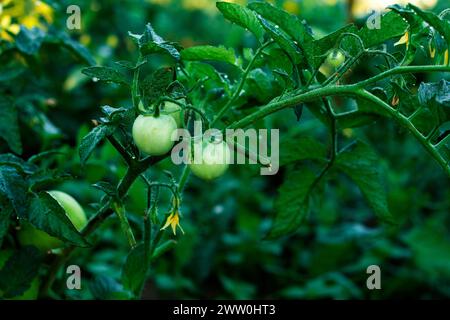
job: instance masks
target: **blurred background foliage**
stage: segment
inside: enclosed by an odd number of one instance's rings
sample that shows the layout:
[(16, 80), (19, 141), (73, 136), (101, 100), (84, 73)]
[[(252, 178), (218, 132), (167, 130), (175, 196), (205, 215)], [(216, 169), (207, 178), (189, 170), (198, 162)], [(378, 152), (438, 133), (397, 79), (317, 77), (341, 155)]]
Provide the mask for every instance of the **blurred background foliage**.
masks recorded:
[[(383, 160), (383, 165), (388, 174), (386, 183), (391, 211), (400, 222), (398, 227), (386, 227), (378, 222), (354, 185), (341, 176), (325, 189), (321, 200), (298, 233), (291, 237), (278, 240), (264, 240), (273, 216), (273, 202), (284, 173), (262, 177), (255, 166), (235, 166), (220, 180), (206, 182), (191, 178), (184, 195), (182, 224), (186, 234), (177, 237), (178, 245), (155, 264), (144, 292), (144, 298), (277, 298), (302, 299), (329, 298), (340, 299), (357, 298), (435, 298), (450, 297), (450, 184), (442, 170), (424, 151), (415, 140), (388, 120), (382, 120), (369, 127), (344, 130), (343, 135), (349, 139), (356, 137), (371, 141)], [(87, 63), (57, 46), (46, 43), (37, 55), (26, 58), (6, 53), (1, 56), (0, 86), (16, 97), (16, 105), (21, 115), (22, 158), (27, 158), (43, 150), (56, 149), (64, 153), (47, 160), (49, 166), (73, 174), (77, 179), (64, 182), (58, 188), (69, 193), (79, 200), (90, 215), (94, 211), (88, 204), (97, 202), (102, 194), (91, 185), (99, 180), (117, 181), (124, 175), (126, 167), (111, 145), (106, 143), (99, 148), (84, 167), (80, 166), (77, 148), (81, 139), (88, 131), (90, 120), (99, 117), (101, 105), (121, 106), (130, 104), (129, 92), (123, 88), (94, 82), (79, 72)], [(231, 46), (240, 54), (244, 48), (255, 48), (255, 40), (248, 32), (225, 21), (212, 0), (75, 0), (47, 1), (15, 0), (24, 6), (21, 12), (0, 11), (0, 36), (5, 42), (12, 41), (11, 34), (16, 34), (20, 24), (48, 31), (65, 29), (67, 5), (80, 5), (82, 16), (82, 30), (67, 31), (71, 37), (86, 47), (99, 65), (110, 65), (119, 60), (135, 60), (137, 51), (127, 32), (140, 33), (148, 21), (166, 40), (178, 42), (184, 47), (202, 44)], [(115, 219), (110, 219), (96, 234), (95, 248), (78, 250), (69, 263), (81, 265), (83, 272), (83, 290), (67, 291), (63, 281), (55, 285), (57, 296), (82, 299), (105, 298), (105, 292), (119, 286), (120, 272), (128, 250), (128, 245)], [(350, 22), (362, 25), (370, 12), (400, 1), (274, 0), (270, 2), (306, 20), (316, 35), (324, 35)], [(269, 117), (263, 125), (281, 128), (281, 136), (302, 133), (326, 140), (327, 134), (320, 122), (306, 112), (300, 122), (296, 122), (290, 109)], [(140, 180), (130, 190), (127, 203), (128, 214), (137, 221), (145, 209), (146, 188)], [(366, 290), (366, 268), (372, 264), (380, 265), (382, 272), (382, 290)], [(444, 0), (412, 1), (423, 8), (439, 12), (449, 4)], [(161, 169), (177, 170), (167, 160), (149, 173), (153, 176), (161, 175)], [(151, 70), (166, 64), (164, 58), (155, 57), (151, 62)], [(21, 74), (8, 78), (5, 72), (14, 69)], [(363, 78), (368, 69), (362, 67), (357, 70)], [(1, 141), (0, 152), (6, 152), (9, 148)], [(430, 82), (438, 80), (430, 76), (422, 80)], [(3, 5), (14, 0), (0, 0)]]

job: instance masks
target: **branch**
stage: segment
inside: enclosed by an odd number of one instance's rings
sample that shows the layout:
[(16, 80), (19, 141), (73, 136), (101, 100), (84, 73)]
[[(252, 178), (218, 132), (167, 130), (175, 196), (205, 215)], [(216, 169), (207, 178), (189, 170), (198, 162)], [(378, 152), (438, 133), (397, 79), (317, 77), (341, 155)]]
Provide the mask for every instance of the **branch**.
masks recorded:
[(262, 52), (263, 50), (273, 43), (274, 43), (274, 41), (270, 41), (259, 47), (252, 59), (247, 66), (241, 79), (236, 90), (231, 98), (222, 108), (218, 113), (211, 123), (211, 127), (218, 121), (222, 118), (222, 117), (228, 110), (239, 96), (241, 92), (248, 75), (252, 68), (257, 58)]
[(412, 73), (435, 72), (450, 72), (450, 67), (442, 65), (438, 66), (432, 65), (426, 66), (402, 66), (391, 69), (381, 73), (375, 76), (360, 82), (356, 84), (354, 84), (360, 88), (363, 88), (370, 84), (377, 82), (385, 78), (398, 74)]

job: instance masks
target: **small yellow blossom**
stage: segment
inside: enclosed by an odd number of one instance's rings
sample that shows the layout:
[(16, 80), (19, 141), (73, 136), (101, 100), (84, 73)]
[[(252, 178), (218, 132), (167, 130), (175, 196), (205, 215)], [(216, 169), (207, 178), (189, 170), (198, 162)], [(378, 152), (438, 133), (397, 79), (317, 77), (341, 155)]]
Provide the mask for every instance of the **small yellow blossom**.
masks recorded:
[(407, 44), (406, 45), (407, 48), (409, 44), (409, 33), (408, 31), (399, 39), (400, 40), (393, 45), (395, 46), (403, 44)]
[(444, 65), (449, 65), (449, 50), (447, 49), (444, 54)]
[(172, 230), (174, 235), (176, 235), (176, 231), (177, 227), (178, 226), (183, 234), (184, 234), (184, 231), (181, 226), (179, 222), (179, 214), (178, 210), (176, 210), (171, 213), (167, 219), (165, 225), (160, 229), (163, 230), (167, 228), (167, 227), (171, 226)]
[(162, 230), (166, 229), (167, 227), (171, 226), (174, 235), (176, 235), (176, 230), (178, 226), (184, 235), (184, 231), (181, 226), (179, 222), (179, 217), (180, 215), (179, 210), (180, 204), (180, 200), (179, 198), (175, 196), (172, 200), (173, 206), (172, 204), (172, 209), (164, 225), (161, 229)]
[(10, 33), (14, 34), (14, 35), (18, 34), (20, 30), (20, 26), (16, 24), (12, 23), (11, 18), (10, 16), (4, 15), (0, 15), (0, 39), (3, 39), (7, 41), (12, 41), (13, 39)]
[(43, 29), (46, 29), (46, 23), (51, 23), (53, 20), (53, 8), (41, 0), (23, 0), (19, 1), (5, 0), (0, 0), (0, 38), (9, 41), (13, 40), (10, 34), (17, 34), (20, 30), (20, 24), (30, 29), (36, 27)]

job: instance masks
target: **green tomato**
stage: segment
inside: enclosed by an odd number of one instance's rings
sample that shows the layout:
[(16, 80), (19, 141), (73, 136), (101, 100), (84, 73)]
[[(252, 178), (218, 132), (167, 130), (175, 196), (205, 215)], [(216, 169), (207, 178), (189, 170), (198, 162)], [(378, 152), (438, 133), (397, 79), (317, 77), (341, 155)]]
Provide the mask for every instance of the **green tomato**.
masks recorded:
[[(181, 106), (173, 102), (169, 101), (165, 101), (161, 109), (160, 110), (160, 114), (167, 115), (171, 116), (175, 121), (177, 125), (177, 127), (181, 127), (184, 120), (183, 119), (183, 114)], [(146, 110), (142, 101), (140, 101), (138, 107), (139, 110), (144, 113), (149, 111), (147, 110)], [(182, 98), (176, 100), (184, 104), (186, 103), (184, 98)]]
[[(183, 115), (182, 108), (177, 104), (173, 102), (169, 101), (165, 101), (164, 104), (163, 108), (161, 109), (161, 113), (163, 114), (170, 115), (175, 121), (177, 125), (177, 127), (181, 127), (183, 122)], [(186, 99), (182, 98), (177, 100), (181, 103), (185, 104), (185, 100)]]
[(174, 144), (171, 138), (173, 132), (177, 129), (177, 125), (175, 121), (171, 116), (160, 114), (159, 117), (139, 115), (134, 122), (132, 130), (133, 139), (137, 147), (143, 152), (149, 155), (156, 156), (165, 154), (171, 150)]
[[(29, 290), (28, 288), (22, 295), (11, 298), (9, 299), (14, 300), (36, 300), (38, 296), (40, 283), (38, 276), (32, 280)], [(12, 254), (12, 250), (1, 250), (0, 253), (0, 268), (1, 270), (9, 258)], [(0, 293), (0, 299), (1, 297), (1, 291)]]
[(339, 67), (345, 60), (345, 56), (341, 50), (339, 49), (333, 49), (328, 55), (326, 61), (327, 64), (335, 68)]
[[(60, 248), (65, 244), (62, 241), (35, 227), (29, 223), (26, 222), (22, 224), (20, 232), (18, 234), (18, 240), (23, 246), (32, 245), (43, 251), (48, 251), (53, 249)], [(48, 192), (60, 205), (64, 210), (69, 219), (78, 231), (85, 227), (87, 223), (87, 219), (83, 209), (73, 197), (63, 192), (54, 190)]]
[(190, 154), (190, 161), (189, 166), (194, 175), (202, 179), (206, 180), (210, 180), (214, 179), (223, 175), (228, 168), (230, 162), (231, 156), (231, 152), (228, 146), (225, 142), (215, 143), (206, 143), (202, 144), (203, 148), (199, 150), (202, 152), (197, 152), (194, 145), (194, 152)]

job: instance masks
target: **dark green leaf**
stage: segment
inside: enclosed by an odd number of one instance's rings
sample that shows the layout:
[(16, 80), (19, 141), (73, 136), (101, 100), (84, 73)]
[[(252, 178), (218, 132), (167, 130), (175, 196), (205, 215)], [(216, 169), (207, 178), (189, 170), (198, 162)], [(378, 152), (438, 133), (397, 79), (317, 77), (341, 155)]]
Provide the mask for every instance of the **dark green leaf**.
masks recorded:
[(146, 106), (150, 105), (156, 102), (157, 99), (167, 94), (167, 89), (169, 85), (173, 82), (174, 78), (174, 72), (173, 68), (169, 67), (165, 67), (158, 69), (154, 72), (146, 77), (140, 84), (141, 91), (144, 98), (144, 102)]
[(18, 116), (16, 108), (11, 100), (3, 96), (0, 96), (0, 123), (2, 124), (0, 127), (0, 138), (5, 140), (12, 151), (18, 154), (22, 154), (22, 146), (18, 122)]
[(29, 222), (37, 228), (57, 238), (78, 246), (86, 247), (89, 245), (68, 218), (64, 210), (54, 198), (48, 192), (41, 192), (33, 197), (30, 201), (30, 204), (26, 218)]
[(99, 125), (89, 132), (82, 140), (79, 147), (79, 152), (81, 163), (84, 164), (97, 146), (102, 140), (113, 133), (115, 129), (114, 127), (107, 125)]
[(276, 25), (261, 17), (259, 19), (266, 30), (277, 43), (290, 57), (295, 64), (299, 64), (302, 58), (302, 54), (299, 47), (295, 44), (286, 32), (282, 30)]
[(296, 45), (301, 48), (305, 56), (309, 58), (313, 55), (312, 42), (314, 39), (307, 25), (295, 16), (275, 7), (268, 3), (262, 2), (252, 2), (247, 6), (251, 9), (255, 11), (264, 18), (271, 21), (277, 25), (289, 35), (292, 39), (296, 41)]
[(179, 47), (175, 43), (167, 42), (156, 33), (149, 22), (146, 26), (146, 31), (142, 36), (138, 36), (138, 41), (141, 53), (145, 56), (150, 54), (157, 53), (167, 53), (177, 60), (181, 59), (180, 58)]
[(32, 281), (37, 277), (42, 257), (40, 253), (35, 247), (22, 247), (19, 251), (15, 251), (8, 259), (3, 267), (0, 271), (0, 292), (4, 298), (13, 298), (21, 295), (30, 288)]
[(394, 219), (389, 211), (386, 192), (384, 172), (380, 164), (380, 159), (369, 145), (359, 141), (354, 147), (339, 154), (336, 160), (336, 164), (337, 168), (351, 178), (353, 181), (359, 188), (370, 206), (378, 217), (384, 222), (393, 223)]
[(226, 19), (237, 24), (246, 29), (250, 30), (261, 44), (263, 40), (264, 31), (256, 16), (254, 12), (240, 5), (226, 2), (217, 2), (216, 5), (217, 7), (222, 13)]
[(112, 68), (108, 67), (96, 66), (85, 68), (81, 72), (91, 78), (95, 81), (103, 81), (116, 83), (120, 84), (129, 85), (129, 82), (126, 76), (120, 72)]
[(167, 241), (156, 248), (151, 258), (153, 260), (155, 260), (161, 256), (165, 253), (169, 251), (175, 247), (177, 243), (177, 241), (173, 240), (169, 240)]
[(296, 231), (310, 211), (310, 201), (311, 189), (317, 176), (311, 170), (303, 166), (302, 169), (297, 169), (289, 174), (278, 191), (278, 196), (275, 203), (275, 206), (277, 213), (274, 220), (273, 225), (267, 237), (271, 239), (290, 234)]
[(32, 55), (38, 52), (42, 43), (43, 43), (45, 37), (45, 33), (42, 29), (35, 27), (31, 29), (21, 26), (20, 31), (16, 38), (16, 45), (19, 50), (29, 55)]
[(25, 180), (23, 176), (17, 171), (17, 168), (12, 167), (8, 165), (0, 165), (0, 193), (11, 205), (14, 209), (15, 213), (20, 217), (25, 216), (27, 212), (26, 207), (26, 197), (28, 189), (28, 185)]
[(90, 290), (95, 299), (106, 300), (128, 300), (132, 298), (132, 296), (130, 292), (124, 290), (122, 286), (116, 281), (112, 278), (107, 276), (102, 275), (96, 277), (90, 284)]
[(0, 196), (0, 247), (2, 246), (3, 240), (9, 229), (11, 218), (13, 212), (13, 208), (6, 201), (6, 199), (1, 199), (5, 197), (1, 193)]
[(132, 249), (129, 254), (123, 267), (122, 272), (122, 283), (124, 288), (136, 294), (138, 293), (145, 279), (148, 268), (148, 261), (145, 260), (144, 244), (140, 244)]
[(182, 51), (181, 55), (183, 60), (198, 61), (219, 61), (226, 62), (232, 64), (236, 64), (236, 59), (235, 54), (233, 49), (228, 49), (224, 47), (217, 47), (206, 45), (204, 46), (196, 46), (188, 48)]
[(280, 146), (280, 165), (285, 165), (307, 159), (321, 160), (326, 159), (327, 154), (327, 150), (325, 146), (316, 139), (306, 136), (293, 136), (282, 140)]
[(400, 16), (394, 12), (390, 11), (380, 17), (380, 28), (370, 28), (366, 25), (357, 33), (363, 41), (366, 48), (369, 48), (378, 45), (382, 44), (388, 40), (401, 36), (405, 33), (408, 27), (408, 23)]

